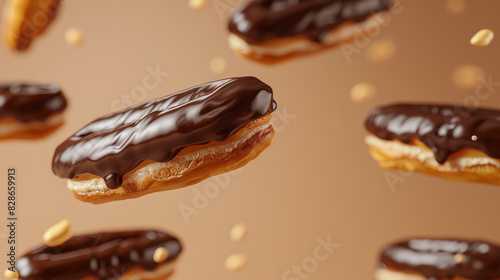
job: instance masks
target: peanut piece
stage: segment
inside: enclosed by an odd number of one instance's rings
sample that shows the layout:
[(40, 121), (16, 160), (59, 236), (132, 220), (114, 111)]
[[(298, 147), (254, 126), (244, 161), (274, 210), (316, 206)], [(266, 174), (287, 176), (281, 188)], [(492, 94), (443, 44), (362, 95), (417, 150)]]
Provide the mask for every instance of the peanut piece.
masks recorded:
[(19, 277), (19, 275), (17, 271), (12, 271), (8, 269), (6, 271), (5, 269), (4, 276), (8, 279), (15, 279)]
[(245, 255), (241, 254), (235, 254), (228, 256), (225, 261), (225, 265), (228, 270), (235, 271), (243, 269), (246, 265), (247, 263), (247, 259)]
[(49, 228), (45, 233), (43, 237), (43, 240), (45, 244), (52, 247), (57, 246), (62, 244), (66, 241), (71, 238), (72, 232), (71, 224), (70, 224), (68, 220), (63, 220)]
[(238, 223), (231, 229), (230, 233), (230, 237), (233, 242), (241, 242), (245, 237), (247, 233), (247, 228), (246, 224), (242, 223)]
[(494, 37), (494, 32), (488, 29), (483, 29), (479, 31), (470, 39), (470, 43), (475, 46), (487, 46), (490, 44)]
[(169, 254), (169, 253), (165, 248), (161, 247), (160, 247), (155, 250), (153, 258), (156, 263), (161, 263), (166, 260)]

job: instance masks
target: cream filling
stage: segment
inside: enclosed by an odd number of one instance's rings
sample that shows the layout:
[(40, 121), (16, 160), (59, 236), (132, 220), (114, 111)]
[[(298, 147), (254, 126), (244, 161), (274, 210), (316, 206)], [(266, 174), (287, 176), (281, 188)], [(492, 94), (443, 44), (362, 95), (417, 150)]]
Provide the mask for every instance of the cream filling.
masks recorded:
[[(189, 161), (209, 155), (216, 154), (221, 151), (230, 152), (249, 139), (257, 133), (265, 130), (271, 126), (271, 123), (266, 123), (245, 132), (235, 141), (223, 144), (211, 146), (186, 155), (178, 156), (171, 160), (166, 162), (158, 162), (147, 165), (131, 173), (128, 173), (124, 175), (122, 184), (132, 183), (133, 184), (137, 184), (147, 178), (157, 173), (162, 169), (167, 168), (176, 168), (184, 162)], [(88, 180), (69, 180), (67, 185), (69, 189), (77, 193), (94, 192), (106, 192), (108, 189), (103, 178), (95, 178)]]
[(429, 149), (424, 149), (418, 146), (405, 144), (398, 141), (384, 140), (372, 135), (365, 136), (365, 144), (379, 148), (389, 155), (397, 157), (403, 156), (407, 157), (416, 158), (420, 161), (433, 166), (445, 166), (454, 169), (459, 169), (469, 167), (485, 165), (492, 165), (500, 169), (500, 161), (496, 159), (488, 157), (458, 157), (448, 160), (442, 164), (440, 164), (436, 161), (434, 153)]
[(28, 131), (33, 131), (31, 130), (40, 131), (52, 127), (56, 126), (62, 123), (64, 118), (62, 114), (60, 114), (47, 118), (45, 122), (37, 121), (33, 121), (25, 123), (21, 122), (9, 123), (0, 124), (0, 136), (7, 136), (17, 132)]
[(371, 28), (380, 26), (384, 21), (383, 17), (378, 15), (374, 15), (362, 22), (339, 28), (334, 29), (328, 33), (323, 42), (321, 43), (314, 42), (308, 39), (303, 38), (285, 43), (278, 44), (270, 46), (252, 45), (248, 43), (234, 33), (230, 34), (228, 37), (229, 44), (231, 49), (246, 55), (250, 54), (274, 56), (279, 57), (298, 52), (313, 51), (318, 50), (327, 45), (331, 45), (338, 44), (352, 38), (361, 31), (371, 30)]
[(175, 263), (173, 262), (168, 264), (164, 265), (157, 269), (152, 271), (142, 271), (142, 272), (126, 276), (120, 277), (120, 280), (142, 280), (153, 279), (157, 279), (163, 275), (168, 275), (174, 271), (175, 267)]
[(392, 271), (388, 269), (382, 268), (380, 268), (376, 270), (375, 275), (375, 279), (378, 280), (427, 280), (425, 277), (418, 275), (400, 272)]

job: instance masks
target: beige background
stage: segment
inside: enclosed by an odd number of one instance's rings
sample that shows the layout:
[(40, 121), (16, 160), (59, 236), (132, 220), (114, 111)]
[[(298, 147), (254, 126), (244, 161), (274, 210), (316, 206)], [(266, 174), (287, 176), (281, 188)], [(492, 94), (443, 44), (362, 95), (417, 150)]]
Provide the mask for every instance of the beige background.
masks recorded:
[[(1, 181), (5, 182), (7, 166), (17, 166), (19, 182), (19, 255), (40, 244), (42, 234), (48, 226), (64, 218), (71, 220), (76, 232), (144, 227), (162, 228), (181, 237), (185, 248), (174, 279), (281, 279), (284, 272), (313, 254), (317, 238), (330, 238), (341, 245), (309, 275), (309, 279), (371, 279), (379, 250), (385, 243), (411, 236), (450, 236), (487, 239), (500, 243), (498, 221), (500, 188), (486, 185), (451, 182), (414, 173), (391, 188), (384, 177), (387, 173), (370, 158), (363, 140), (364, 134), (363, 122), (370, 109), (376, 105), (400, 101), (413, 101), (461, 103), (475, 91), (456, 89), (451, 82), (451, 73), (458, 65), (474, 63), (481, 66), (495, 80), (500, 81), (499, 42), (495, 41), (486, 49), (468, 45), (469, 38), (480, 28), (498, 29), (498, 1), (468, 1), (466, 11), (459, 15), (447, 15), (444, 1), (422, 0), (418, 1), (400, 0), (403, 10), (392, 18), (376, 39), (387, 38), (395, 40), (398, 47), (396, 55), (389, 61), (378, 63), (368, 62), (364, 48), (348, 62), (339, 49), (273, 66), (264, 66), (239, 58), (229, 50), (226, 41), (226, 10), (217, 11), (212, 4), (224, 8), (239, 2), (232, 0), (208, 0), (208, 6), (202, 11), (191, 10), (185, 1), (139, 0), (70, 0), (64, 5), (57, 20), (47, 33), (36, 41), (29, 52), (17, 55), (0, 46), (0, 81), (52, 82), (62, 86), (70, 102), (64, 127), (42, 141), (3, 141), (0, 145)], [(191, 205), (196, 192), (218, 182), (211, 179), (189, 188), (153, 194), (137, 199), (98, 205), (86, 204), (75, 199), (62, 181), (51, 173), (51, 159), (56, 146), (86, 123), (113, 110), (121, 95), (128, 96), (147, 74), (146, 67), (157, 67), (170, 75), (136, 104), (201, 83), (230, 76), (254, 75), (273, 86), (281, 114), (292, 114), (294, 118), (274, 120), (278, 131), (270, 148), (236, 175), (219, 177), (230, 183), (186, 224), (179, 210), (179, 204)], [(372, 83), (380, 90), (375, 99), (359, 104), (351, 103), (348, 93), (352, 85), (363, 81)], [(224, 257), (239, 252), (248, 255), (248, 268), (232, 273), (224, 268)], [(235, 223), (244, 221), (249, 225), (249, 235), (242, 244), (232, 243), (228, 237), (229, 230)], [(85, 44), (77, 49), (64, 42), (64, 31), (72, 27), (81, 28), (85, 37)], [(223, 74), (211, 74), (208, 64), (216, 55), (227, 59), (229, 69)], [(500, 96), (495, 92), (480, 104), (500, 108)], [(2, 220), (5, 219), (5, 191), (2, 191)], [(0, 246), (2, 256), (7, 247), (3, 238)]]

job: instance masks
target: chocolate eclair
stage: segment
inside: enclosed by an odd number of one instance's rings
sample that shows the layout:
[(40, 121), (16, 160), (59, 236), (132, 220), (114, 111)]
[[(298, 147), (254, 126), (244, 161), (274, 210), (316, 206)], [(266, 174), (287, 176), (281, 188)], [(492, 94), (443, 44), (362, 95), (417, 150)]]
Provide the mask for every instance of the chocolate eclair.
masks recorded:
[(225, 79), (204, 84), (105, 116), (92, 122), (70, 137), (56, 149), (52, 163), (53, 172), (60, 177), (69, 179), (68, 186), (77, 198), (85, 202), (99, 203), (141, 196), (153, 192), (184, 187), (194, 184), (212, 176), (241, 167), (256, 157), (270, 145), (274, 132), (270, 122), (272, 112), (276, 107), (271, 87), (254, 77), (238, 77)]
[[(122, 280), (166, 279), (174, 272), (175, 264), (182, 249), (181, 244), (178, 239), (164, 232), (155, 230), (143, 230), (139, 231), (124, 231), (97, 233), (85, 235), (74, 236), (59, 246), (51, 247), (45, 245), (35, 249), (17, 259), (16, 268), (20, 276), (18, 280), (38, 280), (42, 279), (61, 280), (75, 279)], [(166, 257), (159, 259), (154, 254), (159, 250), (166, 252)]]
[(237, 8), (233, 13), (229, 22), (229, 45), (237, 53), (245, 57), (264, 63), (272, 63), (326, 49), (347, 42), (371, 29), (378, 28), (386, 21), (381, 13), (390, 10), (392, 0), (254, 0)]
[(443, 105), (397, 104), (374, 109), (366, 121), (365, 126), (370, 134), (366, 137), (365, 141), (370, 147), (370, 152), (383, 168), (417, 171), (453, 180), (486, 183), (500, 185), (500, 110)]
[(33, 39), (43, 33), (55, 18), (59, 8), (61, 0), (5, 0), (3, 15), (3, 30), (5, 42), (9, 48), (19, 51), (23, 51), (28, 49)]
[(437, 280), (489, 280), (500, 279), (500, 247), (490, 243), (482, 241), (469, 241), (454, 239), (410, 239), (386, 247), (382, 252), (380, 257), (379, 266), (375, 274), (376, 280), (428, 280), (432, 279)]
[(67, 106), (67, 102), (63, 93), (57, 86), (28, 83), (10, 83), (8, 84), (0, 84), (0, 138), (39, 138), (45, 136), (60, 126), (63, 122), (63, 112)]

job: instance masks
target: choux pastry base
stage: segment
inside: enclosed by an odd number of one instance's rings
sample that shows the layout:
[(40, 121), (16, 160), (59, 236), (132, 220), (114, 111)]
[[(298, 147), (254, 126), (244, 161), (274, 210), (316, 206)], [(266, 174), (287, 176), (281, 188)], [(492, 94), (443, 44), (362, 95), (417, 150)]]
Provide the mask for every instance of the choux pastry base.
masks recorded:
[[(102, 178), (86, 174), (80, 176), (76, 179), (68, 181), (68, 186), (73, 192), (75, 197), (80, 200), (97, 204), (112, 201), (138, 197), (155, 192), (180, 188), (195, 184), (213, 176), (227, 172), (242, 167), (255, 158), (270, 145), (273, 137), (274, 131), (270, 123), (271, 115), (269, 114), (248, 124), (224, 142), (220, 143), (212, 142), (208, 144), (188, 147), (183, 150), (174, 158), (168, 162), (162, 168), (155, 167), (158, 163), (147, 160), (133, 170), (124, 175), (122, 185), (116, 189), (107, 189)], [(252, 136), (231, 149), (226, 149), (227, 145), (236, 142), (247, 134), (245, 132), (254, 132)], [(212, 152), (204, 153), (209, 147)]]
[[(425, 276), (414, 273), (411, 273), (384, 268), (380, 268), (376, 270), (375, 275), (375, 279), (378, 280), (428, 280)], [(456, 278), (456, 277), (452, 279), (439, 279), (442, 280), (466, 280), (462, 278)]]
[(43, 122), (39, 121), (33, 121), (25, 123), (14, 119), (9, 117), (5, 117), (0, 119), (0, 140), (9, 139), (24, 139), (28, 140), (33, 139), (41, 139), (46, 137), (51, 134), (61, 126), (63, 125), (64, 121), (62, 113), (57, 113), (50, 116)]
[[(433, 156), (433, 152), (419, 140), (415, 140), (408, 145), (397, 140), (385, 140), (379, 139), (371, 134), (366, 141), (369, 145), (369, 151), (373, 158), (378, 162), (381, 167), (388, 169), (398, 169), (413, 172), (415, 171), (451, 180), (466, 182), (473, 182), (489, 184), (500, 185), (500, 161), (492, 158), (477, 150), (473, 149), (464, 149), (451, 155), (444, 164), (439, 164)], [(399, 149), (395, 147), (410, 147), (414, 150), (410, 153), (401, 152), (405, 149)], [(390, 145), (376, 145), (376, 143), (382, 141)], [(497, 161), (499, 165), (495, 165)], [(373, 138), (378, 139), (374, 141)]]

